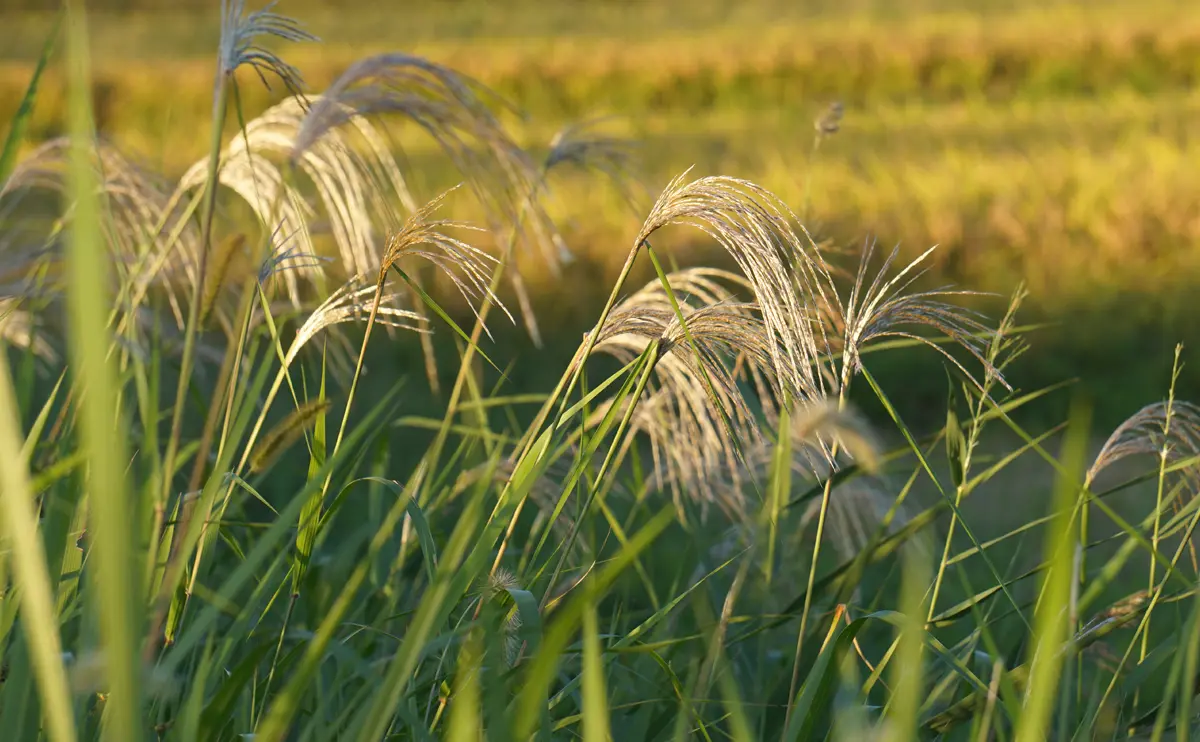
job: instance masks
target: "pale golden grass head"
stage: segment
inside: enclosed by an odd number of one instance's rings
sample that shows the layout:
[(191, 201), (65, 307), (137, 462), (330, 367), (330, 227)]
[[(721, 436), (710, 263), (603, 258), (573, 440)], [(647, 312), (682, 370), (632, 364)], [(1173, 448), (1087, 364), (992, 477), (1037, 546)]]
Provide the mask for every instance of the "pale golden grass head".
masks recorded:
[(873, 341), (888, 338), (902, 338), (922, 343), (937, 351), (978, 386), (983, 387), (964, 366), (940, 344), (916, 332), (911, 328), (922, 327), (932, 329), (967, 351), (984, 367), (987, 378), (1012, 389), (985, 355), (990, 339), (994, 333), (971, 311), (944, 301), (944, 297), (978, 295), (977, 292), (939, 290), (907, 293), (919, 274), (917, 267), (934, 251), (932, 247), (889, 278), (887, 274), (898, 254), (898, 248), (894, 249), (869, 285), (864, 282), (874, 247), (868, 243), (861, 260), (856, 278), (848, 298), (838, 304), (840, 311), (838, 322), (842, 330), (842, 385), (848, 384), (851, 376), (861, 370), (861, 353)]
[[(186, 216), (180, 199), (171, 195), (159, 178), (137, 164), (112, 145), (99, 139), (90, 150), (102, 207), (101, 230), (115, 267), (115, 280), (131, 285), (130, 311), (134, 311), (152, 287), (164, 288), (178, 326), (184, 321), (178, 294), (182, 284), (194, 280), (200, 232)], [(28, 230), (39, 228), (39, 219), (11, 218), (22, 211), (28, 197), (40, 190), (66, 197), (68, 190), (67, 173), (71, 142), (63, 136), (41, 144), (18, 164), (0, 190), (0, 222), (14, 224), (0, 239), (6, 259), (2, 270), (28, 273), (43, 263), (53, 263), (59, 259), (58, 241), (60, 226), (71, 221), (74, 207), (70, 203), (42, 237), (27, 237)]]
[[(224, 148), (219, 182), (246, 201), (264, 229), (270, 229), (272, 254), (285, 251), (289, 243), (296, 242), (303, 253), (316, 255), (315, 232), (317, 216), (324, 216), (338, 254), (342, 276), (351, 275), (376, 268), (380, 260), (380, 236), (399, 227), (401, 221), (396, 213), (396, 200), (410, 212), (415, 210), (414, 202), (381, 133), (366, 119), (355, 119), (349, 131), (332, 130), (293, 160), (288, 160), (307, 113), (300, 97), (289, 97), (246, 124)], [(286, 287), (294, 301), (299, 292), (299, 278), (313, 278), (321, 272), (319, 264), (309, 262), (301, 267), (292, 262), (296, 275), (287, 278)], [(194, 163), (178, 184), (181, 192), (200, 186), (207, 176), (207, 159)]]
[(1174, 401), (1157, 403), (1146, 406), (1130, 417), (1114, 430), (1104, 444), (1087, 473), (1085, 481), (1089, 487), (1100, 473), (1126, 459), (1141, 456), (1165, 457), (1166, 466), (1192, 461), (1177, 473), (1195, 493), (1200, 493), (1200, 462), (1194, 461), (1200, 454), (1200, 407), (1187, 402)]
[(496, 258), (483, 251), (447, 234), (450, 229), (479, 229), (457, 221), (433, 219), (433, 215), (450, 192), (446, 192), (428, 203), (407, 219), (404, 228), (389, 237), (380, 264), (377, 283), (381, 290), (392, 268), (401, 268), (401, 262), (411, 258), (421, 259), (433, 265), (441, 275), (449, 279), (478, 316), (476, 301), (486, 296), (512, 320), (512, 316), (490, 289), (487, 265), (496, 263)]
[[(248, 146), (246, 138), (236, 137), (222, 154), (218, 179), (220, 185), (233, 191), (251, 208), (261, 227), (272, 235), (271, 252), (282, 252), (295, 239), (307, 253), (316, 253), (309, 226), (316, 212), (295, 185), (289, 183), (277, 166), (265, 155)], [(183, 174), (178, 184), (178, 193), (183, 194), (205, 186), (209, 161), (205, 158), (197, 162)], [(285, 274), (285, 281), (289, 297), (297, 307), (301, 303), (300, 282), (296, 272)]]
[[(534, 249), (542, 264), (557, 277), (569, 253), (537, 197), (543, 174), (533, 159), (509, 136), (493, 108), (512, 108), (487, 87), (444, 66), (413, 54), (387, 53), (364, 58), (348, 68), (311, 107), (292, 146), (291, 159), (295, 163), (328, 134), (349, 122), (371, 117), (394, 117), (412, 124), (430, 136), (462, 175), (475, 197), (490, 231), (506, 252), (502, 259), (509, 263), (508, 247), (519, 245)], [(508, 275), (516, 294), (530, 335), (539, 346), (541, 340), (525, 285), (514, 261)]]
[(0, 300), (0, 336), (5, 344), (31, 352), (36, 356), (49, 363), (56, 363), (61, 356), (44, 335), (35, 331), (35, 313), (22, 307), (20, 298), (4, 295)]
[(820, 317), (820, 307), (826, 303), (831, 274), (822, 254), (811, 240), (802, 241), (793, 228), (794, 216), (772, 193), (748, 181), (725, 177), (705, 177), (687, 183), (685, 172), (668, 185), (651, 211), (634, 245), (641, 246), (657, 231), (671, 224), (688, 224), (708, 234), (729, 253), (753, 288), (753, 298), (758, 302), (768, 335), (776, 340), (771, 347), (773, 370), (780, 383), (797, 399), (818, 399), (826, 396), (826, 383), (820, 371), (826, 362), (828, 345)]
[[(856, 464), (866, 475), (876, 475), (880, 466), (879, 442), (869, 423), (851, 407), (827, 399), (793, 405), (789, 414), (790, 426), (783, 434), (790, 436), (793, 475), (807, 482), (819, 481), (831, 476), (849, 464)], [(753, 493), (764, 491), (776, 453), (774, 442), (760, 436), (746, 447), (744, 459), (734, 468), (722, 473), (719, 494), (726, 503), (722, 509), (738, 518), (752, 515), (757, 499)]]
[(606, 178), (631, 206), (637, 206), (637, 195), (644, 195), (644, 189), (637, 188), (640, 183), (635, 167), (634, 151), (636, 144), (633, 140), (605, 133), (602, 127), (614, 117), (598, 117), (567, 126), (558, 131), (553, 138), (542, 165), (543, 173), (569, 167), (596, 173)]
[(507, 221), (514, 222), (517, 209), (532, 195), (536, 181), (536, 167), (526, 153), (512, 141), (487, 103), (500, 99), (481, 85), (445, 67), (414, 55), (390, 52), (365, 58), (350, 66), (310, 107), (292, 145), (291, 158), (293, 163), (331, 131), (359, 117), (397, 115), (417, 125), (436, 141), (471, 184), (491, 214), (512, 217)]
[[(690, 496), (705, 505), (716, 500), (712, 483), (719, 472), (736, 469), (738, 447), (760, 436), (756, 420), (739, 383), (752, 368), (774, 383), (772, 343), (757, 303), (735, 301), (736, 295), (723, 281), (745, 288), (746, 283), (729, 273), (707, 269), (695, 269), (667, 275), (695, 348), (689, 344), (665, 290), (657, 279), (630, 296), (613, 310), (599, 332), (593, 352), (611, 355), (626, 364), (655, 343), (659, 353), (645, 400), (639, 401), (631, 422), (631, 433), (643, 433), (650, 442), (656, 486), (670, 489), (679, 507)], [(635, 436), (630, 435), (621, 445), (630, 446)]]
[[(305, 345), (323, 330), (346, 322), (366, 320), (370, 314), (377, 292), (376, 282), (366, 274), (359, 274), (352, 277), (334, 292), (311, 313), (299, 328), (285, 356), (285, 366), (290, 366)], [(374, 321), (380, 324), (418, 332), (423, 331), (420, 326), (421, 314), (391, 305), (396, 301), (394, 296), (388, 295), (382, 298)]]
[(839, 101), (834, 101), (828, 105), (814, 121), (814, 127), (819, 137), (825, 137), (833, 135), (839, 131), (844, 113), (844, 109), (843, 104)]
[[(826, 518), (825, 535), (843, 562), (849, 561), (866, 548), (884, 523), (895, 502), (895, 494), (887, 490), (881, 481), (866, 477), (859, 477), (847, 481), (835, 487), (831, 491)], [(821, 504), (821, 497), (815, 497), (807, 504), (801, 516), (798, 529), (801, 533), (810, 526), (815, 526)], [(904, 510), (898, 507), (888, 526), (902, 525), (906, 516)]]

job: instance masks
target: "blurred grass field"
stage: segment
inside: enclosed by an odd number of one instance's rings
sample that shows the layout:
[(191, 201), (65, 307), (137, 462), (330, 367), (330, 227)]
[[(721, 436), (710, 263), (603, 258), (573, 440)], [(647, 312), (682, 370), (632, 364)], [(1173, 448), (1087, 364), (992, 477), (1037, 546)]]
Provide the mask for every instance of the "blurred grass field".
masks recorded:
[[(417, 3), (400, 11), (342, 10), (328, 3), (303, 0), (287, 7), (323, 41), (289, 47), (288, 58), (318, 92), (355, 59), (372, 51), (403, 50), (445, 63), (496, 90), (517, 108), (508, 123), (517, 140), (536, 150), (564, 125), (599, 116), (613, 116), (609, 131), (639, 141), (638, 172), (646, 188), (638, 208), (630, 209), (619, 194), (591, 183), (561, 185), (555, 216), (584, 267), (570, 278), (530, 275), (539, 302), (569, 317), (593, 315), (595, 304), (572, 305), (593, 294), (572, 281), (611, 278), (650, 198), (671, 177), (692, 165), (696, 174), (727, 173), (759, 182), (801, 210), (814, 233), (852, 251), (874, 240), (911, 256), (933, 244), (941, 246), (928, 284), (952, 283), (1005, 295), (1024, 280), (1035, 318), (1052, 322), (1026, 363), (1033, 386), (1094, 368), (1097, 346), (1126, 349), (1085, 383), (1096, 398), (1115, 402), (1114, 420), (1147, 391), (1161, 387), (1173, 343), (1200, 341), (1193, 293), (1200, 284), (1200, 133), (1200, 16), (1189, 3), (1171, 0), (1037, 3), (934, 0), (898, 6), (875, 2), (752, 3), (729, 6), (713, 2)], [(172, 11), (133, 1), (129, 12), (93, 11), (94, 99), (99, 133), (152, 170), (174, 178), (206, 153), (217, 15), (185, 4)], [(13, 9), (0, 33), (0, 111), (16, 107), (49, 18)], [(455, 182), (458, 176), (430, 139), (407, 137), (404, 148), (426, 197)], [(61, 132), (64, 100), (61, 70), (51, 69), (44, 80), (25, 150)], [(813, 120), (835, 99), (846, 106), (839, 132), (813, 150)], [(278, 99), (243, 69), (241, 109), (248, 119)], [(685, 244), (668, 244), (683, 264), (696, 259)]]

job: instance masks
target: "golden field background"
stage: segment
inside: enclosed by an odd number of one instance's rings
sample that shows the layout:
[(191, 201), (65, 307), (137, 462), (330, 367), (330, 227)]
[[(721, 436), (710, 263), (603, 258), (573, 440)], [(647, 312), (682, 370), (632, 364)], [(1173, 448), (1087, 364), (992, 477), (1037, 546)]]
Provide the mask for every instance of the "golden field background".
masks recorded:
[[(1097, 396), (1162, 390), (1175, 341), (1200, 340), (1200, 16), (1193, 3), (1166, 0), (1050, 3), (937, 0), (903, 4), (861, 2), (795, 4), (766, 0), (723, 6), (714, 2), (484, 2), (407, 3), (392, 9), (297, 0), (276, 8), (302, 20), (323, 41), (278, 49), (318, 92), (352, 61), (374, 51), (404, 50), (450, 65), (495, 89), (525, 114), (508, 120), (518, 140), (537, 150), (562, 126), (598, 116), (615, 116), (607, 131), (635, 139), (644, 192), (638, 209), (630, 209), (615, 190), (586, 177), (558, 182), (553, 210), (581, 264), (564, 277), (530, 276), (540, 305), (555, 309), (548, 329), (577, 334), (574, 318), (590, 316), (600, 287), (607, 286), (654, 195), (671, 177), (694, 165), (696, 174), (730, 174), (762, 183), (804, 215), (814, 233), (852, 251), (871, 239), (911, 254), (939, 244), (930, 281), (1007, 294), (1022, 280), (1031, 290), (1031, 319), (1052, 321), (1027, 361), (1031, 383), (1058, 380), (1088, 367)], [(101, 134), (149, 168), (173, 178), (206, 153), (218, 8), (163, 11), (144, 0), (127, 14), (92, 10), (96, 118)], [(11, 9), (0, 32), (0, 112), (14, 111), (51, 20), (43, 15)], [(428, 137), (400, 135), (411, 176), (422, 196), (432, 196), (457, 178)], [(51, 69), (40, 92), (26, 148), (59, 133), (64, 119), (61, 69)], [(814, 148), (814, 119), (835, 99), (846, 106), (840, 130)], [(240, 88), (243, 116), (251, 118), (276, 99), (251, 75)], [(681, 263), (694, 256), (682, 242), (670, 246)]]

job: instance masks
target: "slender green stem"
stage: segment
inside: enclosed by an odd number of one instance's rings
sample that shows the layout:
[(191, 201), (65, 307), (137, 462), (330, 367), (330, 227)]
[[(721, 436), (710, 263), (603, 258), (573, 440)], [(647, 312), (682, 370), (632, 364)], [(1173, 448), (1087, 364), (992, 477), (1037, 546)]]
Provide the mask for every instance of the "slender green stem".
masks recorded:
[(467, 346), (464, 352), (457, 376), (447, 406), (447, 410), (442, 423), (427, 455), (431, 467), (435, 466), (446, 441), (453, 418), (457, 414), (458, 406), (475, 353), (488, 317), (494, 304), (493, 299), (499, 288), (504, 271), (512, 257), (517, 237), (527, 210), (523, 209), (518, 222), (513, 229), (502, 258), (497, 264), (492, 277), (488, 292), (483, 299)]
[[(1170, 440), (1172, 419), (1174, 410), (1175, 389), (1178, 376), (1181, 347), (1176, 346), (1173, 370), (1162, 433), (1163, 437), (1158, 471), (1156, 493), (1156, 506), (1151, 543), (1153, 547), (1150, 558), (1148, 589), (1153, 590), (1155, 585), (1157, 568), (1156, 558), (1160, 536), (1161, 515), (1164, 503), (1165, 476), (1170, 453)], [(1138, 663), (1144, 663), (1148, 650), (1150, 616), (1148, 612), (1145, 620), (1146, 626), (1142, 635)]]
[[(579, 359), (569, 374), (563, 377), (551, 396), (543, 406), (534, 422), (530, 427), (519, 458), (523, 459), (537, 439), (537, 432), (545, 422), (555, 401), (559, 401), (559, 409), (556, 417), (555, 428), (564, 413), (567, 403), (579, 379), (584, 364), (596, 345), (600, 332), (614, 307), (626, 280), (629, 276), (638, 253), (644, 243), (640, 241), (630, 252), (620, 272), (604, 308), (593, 330), (589, 335)], [(567, 379), (564, 391), (562, 379)]]
[[(618, 426), (605, 458), (595, 478), (596, 482), (602, 482), (612, 462), (644, 391), (660, 358), (660, 345), (656, 343), (650, 346), (643, 371), (631, 396), (627, 407)], [(559, 559), (541, 603), (543, 609), (548, 601), (558, 580), (579, 530), (579, 525), (588, 511), (599, 488), (591, 487), (587, 498), (580, 511), (580, 516), (575, 519), (571, 529), (561, 548)]]
[(214, 217), (221, 155), (221, 145), (228, 100), (227, 89), (229, 78), (224, 68), (219, 66), (215, 84), (211, 143), (203, 205), (200, 250), (196, 280), (186, 328), (181, 364), (165, 458), (165, 471), (160, 499), (165, 500), (168, 496), (176, 468), (175, 461), (182, 431), (183, 415), (192, 369), (210, 247), (212, 226)]
[[(787, 709), (785, 716), (785, 729), (790, 721), (796, 694), (808, 617), (811, 607), (815, 578), (833, 481), (833, 466), (823, 488), (811, 561), (807, 582), (790, 682)], [(849, 383), (848, 373), (843, 371), (843, 382), (839, 388), (838, 403), (839, 412), (844, 411), (846, 395)], [(835, 460), (839, 452), (839, 443), (836, 439), (831, 449), (831, 460)]]

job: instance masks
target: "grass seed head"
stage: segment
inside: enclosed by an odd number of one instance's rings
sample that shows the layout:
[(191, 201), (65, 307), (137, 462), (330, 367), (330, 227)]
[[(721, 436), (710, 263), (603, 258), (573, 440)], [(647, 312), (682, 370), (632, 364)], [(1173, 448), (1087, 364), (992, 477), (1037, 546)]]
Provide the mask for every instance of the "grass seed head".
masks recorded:
[(303, 88), (302, 77), (296, 68), (283, 60), (275, 53), (260, 45), (261, 37), (272, 37), (292, 42), (317, 41), (316, 37), (304, 30), (294, 19), (272, 12), (275, 3), (271, 3), (260, 10), (246, 13), (244, 0), (221, 0), (221, 32), (218, 55), (220, 76), (231, 76), (239, 67), (247, 66), (253, 69), (269, 90), (268, 74), (278, 77), (288, 90), (297, 93)]
[(1193, 494), (1200, 493), (1200, 464), (1194, 460), (1200, 456), (1200, 407), (1187, 402), (1176, 401), (1172, 403), (1160, 402), (1144, 407), (1116, 428), (1105, 442), (1086, 475), (1086, 483), (1089, 487), (1100, 473), (1126, 459), (1143, 455), (1164, 457), (1167, 466), (1191, 460), (1192, 464), (1178, 473), (1189, 485)]

